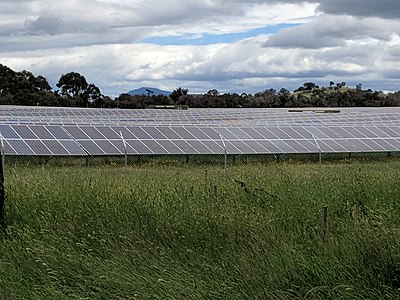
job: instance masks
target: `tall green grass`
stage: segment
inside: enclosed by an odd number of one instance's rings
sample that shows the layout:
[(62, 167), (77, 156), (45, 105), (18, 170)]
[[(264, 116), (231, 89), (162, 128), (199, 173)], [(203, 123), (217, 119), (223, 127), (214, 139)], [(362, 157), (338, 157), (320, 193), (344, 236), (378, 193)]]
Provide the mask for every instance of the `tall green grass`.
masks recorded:
[[(400, 163), (386, 163), (314, 165), (273, 164), (238, 166), (229, 169), (226, 177), (220, 167), (152, 167), (130, 168), (126, 178), (123, 168), (14, 167), (6, 170), (6, 213), (7, 231), (0, 236), (0, 299), (400, 299)], [(328, 207), (328, 230), (326, 242), (322, 243), (322, 228), (321, 209), (324, 205)], [(353, 208), (356, 203), (361, 209), (361, 220), (358, 226), (354, 225)]]

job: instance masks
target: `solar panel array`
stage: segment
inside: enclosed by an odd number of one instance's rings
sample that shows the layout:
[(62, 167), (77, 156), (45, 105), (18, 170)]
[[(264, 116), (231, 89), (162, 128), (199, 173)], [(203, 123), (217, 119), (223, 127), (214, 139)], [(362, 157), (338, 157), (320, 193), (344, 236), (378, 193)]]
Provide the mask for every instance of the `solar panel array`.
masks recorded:
[(127, 153), (137, 155), (166, 154), (224, 154), (224, 144), (228, 154), (254, 154), (321, 153), (395, 152), (400, 150), (400, 108), (349, 108), (337, 110), (318, 110), (314, 109), (302, 110), (274, 109), (191, 109), (186, 111), (170, 110), (131, 110), (27, 107), (2, 106), (0, 110), (0, 134), (2, 135), (5, 155), (121, 155), (125, 152), (123, 138), (126, 142)]

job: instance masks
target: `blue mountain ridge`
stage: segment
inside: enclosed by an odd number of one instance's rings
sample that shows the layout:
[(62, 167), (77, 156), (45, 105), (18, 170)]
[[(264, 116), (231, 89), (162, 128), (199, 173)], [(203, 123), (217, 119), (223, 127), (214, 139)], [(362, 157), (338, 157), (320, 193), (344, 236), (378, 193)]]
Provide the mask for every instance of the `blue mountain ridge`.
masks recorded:
[[(148, 87), (140, 87), (142, 88), (135, 89), (128, 92), (127, 93), (131, 95), (155, 95), (153, 96), (162, 95), (168, 96), (172, 93), (169, 91), (167, 91), (156, 88)], [(152, 93), (148, 91), (152, 91), (154, 93)]]

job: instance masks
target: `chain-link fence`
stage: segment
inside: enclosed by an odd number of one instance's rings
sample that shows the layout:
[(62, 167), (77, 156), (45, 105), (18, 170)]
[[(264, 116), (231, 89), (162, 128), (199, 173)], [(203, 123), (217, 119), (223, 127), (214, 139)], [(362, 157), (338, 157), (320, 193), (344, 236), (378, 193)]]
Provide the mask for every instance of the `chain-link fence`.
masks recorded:
[(142, 166), (146, 165), (150, 166), (165, 165), (219, 165), (228, 167), (233, 165), (248, 164), (288, 163), (319, 163), (323, 164), (330, 163), (347, 163), (365, 161), (384, 161), (397, 160), (400, 156), (400, 152), (375, 152), (371, 153), (337, 153), (281, 154), (245, 154), (239, 155), (227, 154), (226, 156), (222, 154), (218, 155), (137, 155), (97, 156), (19, 156), (5, 155), (4, 160), (5, 166), (43, 165), (56, 166), (114, 166), (118, 167), (125, 166)]

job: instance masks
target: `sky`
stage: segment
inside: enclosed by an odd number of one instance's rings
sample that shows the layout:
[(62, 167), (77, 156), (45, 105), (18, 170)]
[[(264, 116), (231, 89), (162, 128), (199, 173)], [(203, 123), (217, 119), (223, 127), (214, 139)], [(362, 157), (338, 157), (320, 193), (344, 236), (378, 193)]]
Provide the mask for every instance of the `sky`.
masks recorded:
[(18, 71), (26, 70), (45, 77), (54, 88), (62, 75), (71, 72), (77, 72), (99, 87), (103, 94), (113, 97), (140, 87), (154, 87), (171, 91), (179, 87), (187, 88), (190, 93), (205, 93), (211, 89), (216, 89), (221, 93), (256, 93), (272, 88), (293, 90), (309, 81), (328, 87), (330, 82), (344, 82), (351, 87), (360, 84), (367, 90), (400, 91), (400, 0), (292, 0), (129, 0), (0, 0), (0, 63)]

